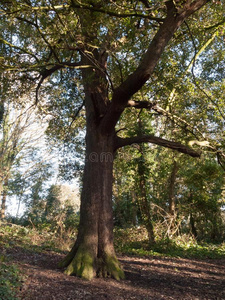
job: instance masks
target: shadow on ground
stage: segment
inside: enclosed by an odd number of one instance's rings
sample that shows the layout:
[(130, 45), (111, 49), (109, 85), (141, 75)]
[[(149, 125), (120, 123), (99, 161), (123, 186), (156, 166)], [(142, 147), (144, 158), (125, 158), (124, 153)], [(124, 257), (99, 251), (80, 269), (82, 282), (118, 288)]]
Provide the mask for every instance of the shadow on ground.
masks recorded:
[(116, 300), (123, 299), (168, 299), (225, 299), (225, 259), (215, 260), (195, 260), (172, 258), (161, 258), (157, 257), (141, 258), (126, 256), (121, 256), (120, 261), (123, 266), (127, 279), (119, 282), (111, 279), (106, 279), (98, 278), (91, 281), (84, 281), (78, 278), (63, 274), (63, 271), (57, 268), (58, 262), (63, 258), (63, 254), (59, 254), (50, 251), (38, 252), (18, 247), (15, 247), (4, 251), (9, 260), (17, 264), (25, 275), (23, 286), (20, 295), (24, 300), (53, 300), (91, 299), (95, 300), (108, 299)]

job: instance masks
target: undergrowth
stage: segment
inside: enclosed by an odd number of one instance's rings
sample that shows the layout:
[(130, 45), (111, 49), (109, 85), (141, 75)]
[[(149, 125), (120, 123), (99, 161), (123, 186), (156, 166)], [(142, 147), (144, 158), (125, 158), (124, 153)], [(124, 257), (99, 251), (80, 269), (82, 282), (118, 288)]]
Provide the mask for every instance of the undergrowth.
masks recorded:
[[(146, 229), (143, 226), (125, 229), (115, 228), (114, 233), (115, 238), (114, 241), (115, 247), (118, 254), (122, 254), (144, 256), (165, 256), (189, 258), (197, 258), (201, 259), (212, 258), (225, 258), (225, 242), (219, 244), (202, 242), (198, 242), (192, 237), (188, 235), (177, 236), (172, 239), (166, 238), (156, 239), (156, 243), (149, 246)], [(5, 249), (13, 247), (20, 247), (26, 250), (35, 252), (52, 251), (62, 253), (64, 253), (70, 250), (75, 240), (75, 234), (69, 235), (59, 236), (49, 231), (44, 230), (42, 231), (32, 228), (15, 225), (0, 224), (0, 246)]]
[[(19, 268), (10, 261), (10, 257), (7, 256), (8, 249), (19, 247), (26, 251), (36, 252), (41, 253), (47, 251), (61, 252), (62, 253), (69, 251), (75, 239), (75, 235), (58, 236), (48, 230), (41, 231), (34, 228), (24, 227), (12, 224), (0, 223), (0, 300), (19, 300), (18, 296), (18, 291), (22, 284), (22, 277)], [(122, 229), (116, 227), (114, 231), (115, 241), (115, 247), (118, 254), (133, 255), (142, 257), (145, 256), (163, 256), (204, 259), (216, 259), (225, 258), (225, 243), (215, 244), (211, 243), (197, 242), (193, 237), (186, 235), (181, 236), (171, 239), (157, 239), (155, 244), (149, 245), (147, 237), (147, 233), (144, 227), (134, 227), (136, 228)]]
[[(149, 245), (147, 237), (147, 232), (143, 226), (125, 229), (115, 228), (114, 232), (115, 240), (115, 247), (117, 252), (121, 254), (144, 256), (150, 256), (154, 255), (159, 256), (165, 256), (191, 258), (197, 258), (201, 259), (210, 258), (225, 258), (225, 242), (219, 244), (202, 242), (198, 242), (192, 237), (188, 235), (177, 236), (172, 239), (166, 238), (156, 239), (156, 243), (152, 245)], [(66, 252), (70, 250), (76, 238), (74, 234), (70, 235), (58, 236), (54, 233), (44, 230), (42, 231), (32, 228), (15, 225), (0, 224), (0, 247), (4, 247), (5, 249), (13, 247), (21, 247), (25, 250), (36, 252), (48, 251), (61, 252)]]
[(5, 256), (1, 255), (0, 258), (0, 300), (17, 300), (21, 299), (17, 296), (19, 290), (22, 285), (22, 277), (20, 271), (17, 266), (8, 262), (5, 262)]
[(61, 252), (65, 252), (69, 251), (75, 239), (74, 233), (69, 235), (68, 233), (63, 236), (57, 235), (50, 231), (45, 229), (41, 230), (35, 228), (25, 227), (18, 225), (12, 224), (0, 223), (0, 246), (4, 247), (5, 249), (13, 247), (21, 247), (26, 250), (37, 252), (41, 252), (46, 250), (49, 251)]
[(15, 248), (22, 248), (23, 252), (41, 253), (45, 251), (64, 252), (68, 251), (74, 241), (74, 236), (67, 236), (62, 238), (62, 236), (57, 236), (49, 231), (45, 230), (41, 231), (34, 228), (25, 227), (13, 224), (4, 223), (0, 221), (0, 300), (20, 300), (18, 293), (22, 285), (23, 277), (18, 267), (10, 261), (10, 255), (8, 255), (8, 250)]
[(225, 258), (225, 242), (218, 244), (213, 243), (199, 242), (191, 236), (187, 235), (177, 236), (172, 239), (166, 238), (157, 238), (155, 244), (150, 245), (147, 238), (147, 233), (144, 227), (135, 227), (137, 228), (121, 229), (118, 228), (114, 230), (115, 240), (115, 246), (118, 253), (122, 254), (142, 256), (165, 256), (186, 258), (207, 259), (214, 259)]

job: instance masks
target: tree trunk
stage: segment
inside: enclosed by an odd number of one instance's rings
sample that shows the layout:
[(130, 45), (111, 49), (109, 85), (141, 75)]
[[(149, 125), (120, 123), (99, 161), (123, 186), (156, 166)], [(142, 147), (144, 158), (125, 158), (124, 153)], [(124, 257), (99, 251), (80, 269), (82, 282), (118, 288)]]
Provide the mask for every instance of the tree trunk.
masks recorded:
[(175, 222), (175, 187), (176, 177), (178, 169), (178, 165), (175, 159), (173, 163), (171, 175), (169, 181), (169, 209), (170, 221), (170, 225), (168, 229), (168, 235), (172, 234), (173, 228), (174, 230)]
[(195, 226), (195, 221), (192, 213), (190, 213), (190, 222), (191, 232), (196, 239), (197, 237), (197, 230)]
[(21, 202), (21, 197), (19, 197), (18, 206), (17, 207), (16, 218), (19, 218), (19, 214)]
[(138, 201), (139, 206), (144, 223), (145, 226), (147, 230), (148, 234), (149, 243), (154, 245), (155, 241), (155, 238), (152, 221), (151, 208), (150, 204), (148, 200), (146, 185), (146, 181), (145, 174), (147, 166), (145, 164), (145, 160), (144, 149), (142, 145), (140, 145), (140, 149), (141, 155), (140, 159), (138, 162), (138, 169), (139, 185), (140, 195)]
[(81, 198), (81, 205), (79, 230), (77, 239), (73, 248), (60, 265), (63, 267), (67, 267), (65, 273), (69, 275), (76, 275), (86, 279), (91, 279), (94, 275), (106, 277), (109, 276), (119, 279), (124, 278), (124, 274), (116, 257), (113, 242), (113, 225), (112, 202), (113, 158), (114, 160), (114, 137), (110, 136), (102, 136), (94, 126), (87, 130), (86, 141), (86, 156), (84, 173), (83, 178), (83, 188)]
[(6, 199), (7, 193), (4, 189), (3, 192), (2, 197), (1, 210), (0, 219), (5, 219), (6, 204)]
[(0, 189), (1, 200), (0, 215), (0, 219), (5, 219), (6, 203), (7, 191), (8, 183), (8, 179), (3, 183), (5, 184), (1, 184)]
[(5, 218), (3, 216), (3, 183), (1, 180), (0, 185), (0, 219), (1, 219)]
[(137, 196), (134, 190), (131, 191), (132, 207), (132, 224), (133, 226), (137, 226), (137, 203), (136, 205), (137, 201)]
[(155, 243), (155, 239), (152, 221), (151, 210), (150, 205), (147, 198), (147, 193), (145, 183), (146, 185), (144, 175), (139, 172), (139, 179), (140, 197), (138, 202), (139, 204), (139, 206), (143, 220), (144, 220), (144, 224), (147, 230), (149, 242), (150, 244), (154, 244)]
[[(125, 222), (122, 212), (122, 204), (121, 206), (122, 199), (119, 187), (121, 186), (121, 182), (120, 178), (117, 178), (116, 183), (113, 183), (113, 187), (114, 203), (115, 201), (114, 208), (114, 214), (115, 220), (114, 218), (114, 223), (116, 226), (123, 227), (123, 226)], [(115, 177), (114, 176), (113, 180), (114, 178), (114, 182), (115, 181)]]

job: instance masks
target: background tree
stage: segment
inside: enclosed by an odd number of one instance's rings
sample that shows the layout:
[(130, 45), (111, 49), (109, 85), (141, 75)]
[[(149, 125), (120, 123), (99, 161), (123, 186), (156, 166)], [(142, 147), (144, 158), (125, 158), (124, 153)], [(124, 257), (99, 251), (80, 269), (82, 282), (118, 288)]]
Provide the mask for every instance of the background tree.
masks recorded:
[(46, 182), (49, 185), (49, 182), (43, 180), (43, 176), (41, 177), (43, 181), (40, 181), (35, 185), (33, 187), (30, 194), (27, 194), (27, 209), (24, 213), (22, 218), (24, 224), (30, 223), (33, 226), (40, 229), (50, 230), (58, 235), (62, 238), (63, 235), (66, 236), (75, 232), (77, 224), (79, 220), (79, 206), (80, 202), (78, 190), (68, 185), (58, 185), (54, 184), (50, 185), (50, 187), (46, 186)]
[(40, 140), (43, 133), (39, 133), (40, 128), (36, 129), (33, 125), (34, 119), (34, 110), (26, 108), (22, 108), (17, 107), (12, 103), (8, 102), (4, 102), (4, 112), (2, 121), (0, 129), (1, 134), (0, 147), (0, 173), (1, 175), (0, 188), (2, 196), (1, 199), (1, 218), (5, 218), (6, 199), (9, 183), (13, 176), (15, 167), (19, 167), (20, 164), (22, 164), (22, 160), (25, 160), (34, 150), (36, 143)]

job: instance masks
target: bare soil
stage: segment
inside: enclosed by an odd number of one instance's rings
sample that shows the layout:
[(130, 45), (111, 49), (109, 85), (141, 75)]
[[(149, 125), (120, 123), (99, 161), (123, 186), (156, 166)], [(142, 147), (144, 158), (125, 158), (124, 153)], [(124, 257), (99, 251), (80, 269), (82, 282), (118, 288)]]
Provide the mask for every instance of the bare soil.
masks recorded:
[(128, 256), (120, 256), (119, 258), (126, 275), (126, 280), (118, 281), (111, 279), (96, 278), (91, 281), (84, 281), (79, 278), (65, 275), (62, 270), (57, 268), (57, 263), (62, 259), (63, 255), (52, 252), (47, 252), (35, 253), (18, 247), (7, 250), (7, 255), (13, 263), (17, 264), (25, 276), (22, 288), (18, 293), (25, 300), (65, 300), (82, 299), (87, 300), (91, 299), (95, 300), (110, 299), (114, 300), (129, 299), (177, 299), (225, 299), (225, 259), (213, 260), (200, 260), (156, 257), (140, 258)]

